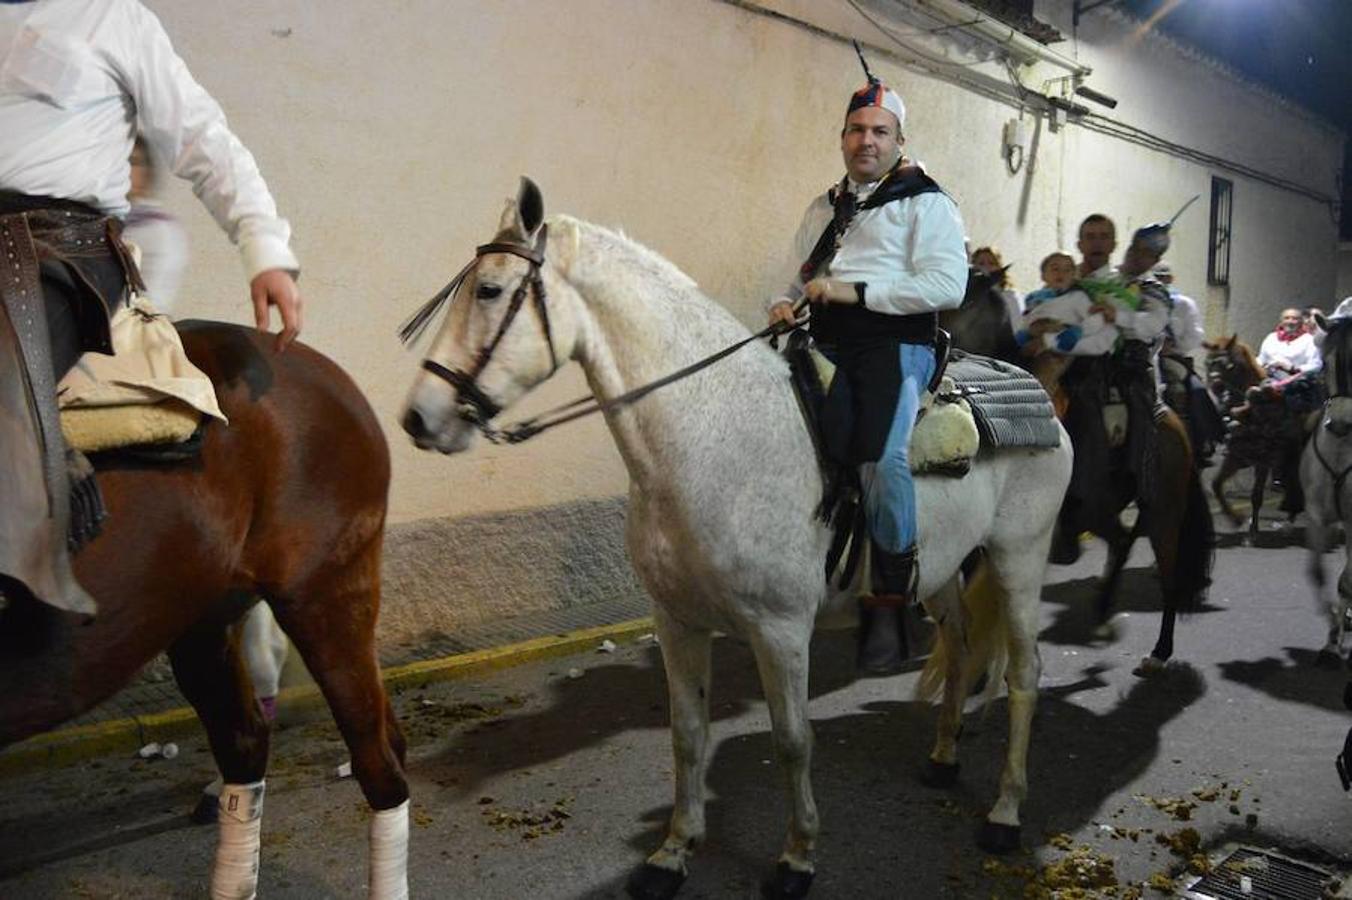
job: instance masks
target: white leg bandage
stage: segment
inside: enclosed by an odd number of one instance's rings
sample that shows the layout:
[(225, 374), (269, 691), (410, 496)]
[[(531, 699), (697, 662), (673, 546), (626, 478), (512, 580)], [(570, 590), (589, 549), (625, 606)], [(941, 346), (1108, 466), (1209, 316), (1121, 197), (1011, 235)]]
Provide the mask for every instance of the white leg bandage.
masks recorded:
[(409, 832), (409, 801), (405, 800), (402, 804), (391, 809), (374, 812), (370, 826), (370, 865), (369, 900), (407, 900), (409, 895), (407, 880), (407, 863)]
[(257, 887), (259, 863), (261, 823), (264, 793), (264, 781), (246, 785), (224, 784), (221, 789), (218, 808), (219, 839), (211, 881), (211, 900), (255, 900)]

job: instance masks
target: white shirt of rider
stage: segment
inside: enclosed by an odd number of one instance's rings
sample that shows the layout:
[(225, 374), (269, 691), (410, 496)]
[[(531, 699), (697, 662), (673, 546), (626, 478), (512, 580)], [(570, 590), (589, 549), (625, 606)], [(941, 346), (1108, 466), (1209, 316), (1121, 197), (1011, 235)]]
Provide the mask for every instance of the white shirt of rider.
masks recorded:
[[(958, 308), (964, 296), (968, 267), (964, 238), (965, 229), (955, 203), (943, 192), (931, 192), (883, 204), (872, 209), (859, 211), (839, 241), (839, 249), (822, 274), (845, 282), (866, 282), (866, 307), (872, 311), (898, 316)], [(805, 213), (794, 240), (793, 274), (783, 296), (771, 299), (769, 306), (783, 298), (795, 302), (802, 296), (803, 283), (797, 268), (806, 260), (835, 212), (825, 193), (814, 200)], [(861, 202), (878, 184), (852, 186)]]
[(1265, 367), (1281, 363), (1302, 373), (1314, 371), (1321, 367), (1322, 360), (1313, 335), (1304, 332), (1293, 340), (1285, 341), (1280, 339), (1277, 332), (1272, 332), (1263, 340), (1258, 357), (1259, 364)]

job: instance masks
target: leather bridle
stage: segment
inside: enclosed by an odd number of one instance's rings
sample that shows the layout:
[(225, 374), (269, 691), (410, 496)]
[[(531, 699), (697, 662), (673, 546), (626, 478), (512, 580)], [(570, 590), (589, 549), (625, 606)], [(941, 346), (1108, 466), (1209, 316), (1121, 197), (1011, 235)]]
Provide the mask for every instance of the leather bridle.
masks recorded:
[(422, 368), (450, 384), (455, 389), (458, 399), (457, 416), (488, 433), (490, 422), (503, 408), (481, 389), (478, 380), (530, 294), (549, 349), (551, 361), (551, 374), (559, 368), (546, 302), (546, 292), (540, 272), (547, 240), (548, 225), (541, 225), (534, 247), (515, 242), (501, 241), (484, 244), (476, 248), (475, 260), (465, 267), (419, 314), (424, 319), (415, 326), (420, 330), (427, 317), (455, 292), (484, 256), (499, 253), (511, 254), (527, 261), (530, 267), (513, 293), (506, 311), (492, 339), (479, 350), (469, 371), (449, 368), (430, 358), (424, 359)]
[[(633, 404), (654, 391), (695, 374), (756, 341), (786, 332), (794, 326), (776, 323), (676, 371), (607, 400), (584, 396), (502, 429), (492, 426), (491, 421), (503, 408), (480, 388), (478, 380), (501, 340), (524, 304), (528, 293), (532, 296), (551, 357), (551, 375), (559, 366), (546, 305), (546, 294), (540, 273), (547, 239), (547, 225), (541, 225), (534, 248), (515, 242), (495, 242), (477, 246), (475, 259), (468, 264), (439, 292), (419, 309), (399, 330), (400, 337), (406, 344), (416, 339), (443, 305), (448, 302), (486, 254), (509, 253), (527, 261), (531, 266), (515, 290), (503, 319), (493, 337), (478, 353), (469, 372), (449, 368), (429, 358), (423, 361), (422, 368), (450, 384), (457, 394), (457, 417), (477, 428), (489, 442), (512, 444), (519, 443), (550, 429), (592, 414), (618, 411)], [(805, 297), (795, 306), (795, 314), (799, 313), (807, 302)]]

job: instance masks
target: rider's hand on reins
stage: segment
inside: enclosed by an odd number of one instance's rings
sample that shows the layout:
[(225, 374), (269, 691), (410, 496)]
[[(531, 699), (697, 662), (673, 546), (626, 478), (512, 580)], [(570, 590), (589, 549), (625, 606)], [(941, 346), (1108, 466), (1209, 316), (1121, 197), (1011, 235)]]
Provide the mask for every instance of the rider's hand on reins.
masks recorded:
[(860, 303), (860, 295), (854, 283), (819, 277), (808, 281), (804, 286), (804, 296), (811, 303), (830, 303), (850, 305), (856, 305)]
[(803, 314), (806, 304), (806, 297), (795, 304), (788, 300), (782, 300), (772, 305), (769, 311), (769, 325), (776, 328), (776, 333), (785, 333), (801, 325), (804, 320)]
[(252, 301), (254, 306), (256, 326), (260, 331), (268, 331), (270, 322), (270, 306), (277, 306), (283, 328), (276, 339), (275, 348), (278, 353), (284, 351), (297, 336), (302, 328), (302, 299), (294, 277), (287, 271), (280, 269), (270, 269), (256, 275), (250, 283)]

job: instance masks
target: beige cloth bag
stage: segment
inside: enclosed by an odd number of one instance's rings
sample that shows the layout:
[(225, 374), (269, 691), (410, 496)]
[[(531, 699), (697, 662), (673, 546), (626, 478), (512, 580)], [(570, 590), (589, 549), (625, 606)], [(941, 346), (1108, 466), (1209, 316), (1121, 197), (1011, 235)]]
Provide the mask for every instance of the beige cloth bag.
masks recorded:
[(118, 310), (110, 324), (114, 356), (86, 352), (58, 384), (58, 398), (61, 409), (143, 405), (154, 404), (172, 398), (223, 422), (227, 421), (218, 405), (213, 384), (206, 375), (188, 360), (177, 332), (169, 318), (159, 313), (142, 297), (134, 295), (131, 304)]

